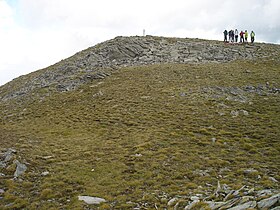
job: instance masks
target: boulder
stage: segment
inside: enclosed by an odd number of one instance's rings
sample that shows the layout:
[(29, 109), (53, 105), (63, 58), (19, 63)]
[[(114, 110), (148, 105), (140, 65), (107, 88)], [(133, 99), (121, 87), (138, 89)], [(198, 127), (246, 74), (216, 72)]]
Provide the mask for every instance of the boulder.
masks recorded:
[(27, 169), (27, 166), (26, 165), (21, 163), (17, 160), (15, 160), (15, 164), (17, 165), (16, 172), (15, 170), (14, 177), (16, 178), (23, 174)]
[(103, 202), (106, 202), (106, 200), (102, 198), (97, 197), (85, 196), (78, 196), (78, 199), (85, 202), (85, 203), (90, 204), (99, 204)]
[(262, 200), (257, 203), (258, 208), (263, 209), (267, 209), (271, 207), (275, 204), (280, 201), (280, 193), (278, 194), (277, 194), (269, 198), (265, 199)]
[(243, 204), (238, 205), (234, 207), (227, 209), (230, 210), (244, 210), (252, 208), (255, 208), (257, 204), (256, 201), (251, 201), (247, 202)]

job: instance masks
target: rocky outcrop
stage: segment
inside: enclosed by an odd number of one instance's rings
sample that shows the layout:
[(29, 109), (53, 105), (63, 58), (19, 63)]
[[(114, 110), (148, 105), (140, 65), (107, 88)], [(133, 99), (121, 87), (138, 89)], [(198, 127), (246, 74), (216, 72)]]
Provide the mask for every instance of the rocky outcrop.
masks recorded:
[(233, 210), (262, 209), (278, 209), (280, 206), (280, 196), (279, 191), (269, 189), (256, 191), (254, 188), (249, 189), (246, 185), (237, 190), (232, 190), (226, 185), (221, 185), (218, 181), (218, 185), (216, 191), (211, 195), (206, 196), (199, 194), (184, 198), (173, 198), (168, 202), (168, 206), (173, 208), (174, 210), (179, 209), (191, 210), (194, 209), (204, 209), (219, 210), (228, 209)]
[(87, 82), (97, 79), (102, 79), (108, 76), (117, 69), (122, 67), (133, 66), (147, 65), (165, 63), (189, 63), (226, 62), (238, 59), (254, 59), (278, 55), (280, 51), (279, 46), (276, 45), (271, 48), (264, 44), (245, 45), (235, 44), (226, 44), (222, 42), (205, 40), (194, 39), (155, 37), (151, 36), (141, 37), (119, 37), (96, 45), (78, 53), (71, 57), (45, 69), (20, 77), (0, 88), (0, 100), (4, 101), (29, 94), (35, 89), (41, 89), (40, 93), (47, 95), (52, 91), (57, 91), (62, 92), (72, 90)]
[(23, 163), (21, 163), (16, 159), (17, 157), (16, 153), (18, 152), (15, 149), (9, 148), (2, 154), (0, 152), (0, 177), (4, 177), (8, 176), (4, 173), (7, 172), (7, 171), (15, 169), (14, 176), (14, 178), (17, 178), (21, 176), (27, 170), (27, 166)]

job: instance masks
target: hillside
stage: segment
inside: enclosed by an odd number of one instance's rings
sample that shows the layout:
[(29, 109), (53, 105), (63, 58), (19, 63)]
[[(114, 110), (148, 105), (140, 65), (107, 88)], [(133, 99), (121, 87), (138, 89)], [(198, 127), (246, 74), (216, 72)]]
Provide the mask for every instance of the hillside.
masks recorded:
[[(280, 76), (280, 46), (257, 43), (253, 45), (231, 45), (216, 41), (146, 36), (148, 37), (120, 37), (104, 42), (80, 52), (71, 57), (49, 67), (15, 79), (0, 88), (0, 141), (1, 145), (0, 162), (0, 209), (185, 209), (227, 209), (249, 203), (252, 208), (264, 209), (268, 204), (263, 200), (272, 198), (275, 202), (267, 208), (279, 207), (280, 155)], [(87, 204), (83, 201), (78, 200), (79, 196), (91, 196), (106, 199), (100, 204)]]

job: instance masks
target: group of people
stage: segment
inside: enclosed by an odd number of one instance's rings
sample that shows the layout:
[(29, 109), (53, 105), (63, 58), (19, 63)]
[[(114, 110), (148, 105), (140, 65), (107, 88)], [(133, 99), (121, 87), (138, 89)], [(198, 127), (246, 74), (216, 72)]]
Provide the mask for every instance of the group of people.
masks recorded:
[[(236, 28), (235, 30), (226, 31), (228, 30), (226, 30), (222, 33), (224, 33), (224, 42), (228, 42), (232, 43), (236, 42), (237, 44), (239, 36), (240, 38), (240, 43), (245, 43), (243, 42), (247, 43), (248, 41), (248, 37), (249, 35), (247, 30), (245, 30), (245, 32), (241, 30), (240, 34), (239, 32)], [(255, 39), (255, 35), (254, 31), (251, 31), (250, 36), (251, 39), (251, 43), (254, 43)]]

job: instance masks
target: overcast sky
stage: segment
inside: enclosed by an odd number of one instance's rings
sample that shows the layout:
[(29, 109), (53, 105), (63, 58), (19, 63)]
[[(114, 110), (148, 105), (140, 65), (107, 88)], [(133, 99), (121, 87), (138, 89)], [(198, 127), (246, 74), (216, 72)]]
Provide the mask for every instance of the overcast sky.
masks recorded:
[(254, 30), (256, 34), (256, 41), (280, 44), (280, 0), (14, 0), (0, 0), (0, 86), (18, 76), (46, 67), (72, 55), (79, 51), (117, 36), (143, 35), (143, 28), (148, 35), (179, 37), (187, 37), (223, 40), (223, 33), (224, 29)]

